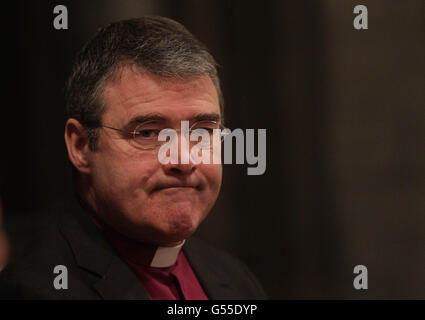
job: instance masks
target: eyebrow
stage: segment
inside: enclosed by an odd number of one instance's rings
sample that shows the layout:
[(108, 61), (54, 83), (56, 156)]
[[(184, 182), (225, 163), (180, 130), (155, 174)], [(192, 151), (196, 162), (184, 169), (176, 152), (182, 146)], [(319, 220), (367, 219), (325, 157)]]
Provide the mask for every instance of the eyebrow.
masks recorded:
[(218, 122), (221, 121), (221, 117), (219, 114), (215, 113), (200, 113), (189, 119), (191, 122), (206, 121), (214, 121)]
[[(151, 121), (164, 122), (168, 120), (164, 115), (157, 113), (149, 113), (151, 114), (141, 115), (137, 116), (131, 119), (126, 126), (127, 127), (134, 125)], [(183, 119), (185, 120), (189, 120), (190, 122), (209, 121), (213, 121), (220, 122), (221, 120), (221, 116), (217, 113), (200, 113), (188, 119)]]
[(126, 127), (130, 127), (130, 126), (151, 121), (165, 122), (167, 120), (166, 119), (163, 115), (155, 113), (151, 113), (149, 114), (136, 116), (131, 119), (126, 126)]

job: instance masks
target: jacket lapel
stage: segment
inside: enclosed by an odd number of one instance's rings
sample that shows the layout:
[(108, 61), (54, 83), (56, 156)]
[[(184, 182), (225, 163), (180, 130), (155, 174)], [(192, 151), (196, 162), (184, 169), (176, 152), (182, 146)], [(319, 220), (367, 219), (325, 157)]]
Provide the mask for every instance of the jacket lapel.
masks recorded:
[(60, 224), (61, 232), (68, 242), (73, 252), (78, 266), (85, 271), (96, 275), (95, 279), (91, 285), (96, 292), (104, 299), (149, 299), (148, 295), (138, 279), (126, 263), (121, 260), (113, 247), (107, 242), (102, 233), (95, 225), (79, 205), (74, 203), (71, 208), (65, 211), (62, 217)]
[(99, 281), (93, 284), (94, 289), (105, 299), (110, 300), (138, 300), (142, 299), (144, 300), (149, 299), (149, 297), (137, 278), (124, 262), (117, 257), (114, 257), (106, 272)]
[(227, 273), (220, 269), (214, 259), (214, 255), (209, 251), (207, 246), (203, 245), (200, 241), (194, 238), (188, 238), (183, 248), (184, 253), (200, 283), (209, 299), (216, 300), (220, 300), (233, 299), (238, 296), (237, 292), (229, 285), (232, 281)]

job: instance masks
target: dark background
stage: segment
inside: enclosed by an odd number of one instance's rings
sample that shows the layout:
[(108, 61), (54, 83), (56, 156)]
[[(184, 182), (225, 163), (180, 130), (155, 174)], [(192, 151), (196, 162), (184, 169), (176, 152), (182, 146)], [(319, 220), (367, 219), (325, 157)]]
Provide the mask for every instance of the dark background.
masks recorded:
[[(296, 299), (303, 298), (425, 298), (425, 181), (424, 177), (425, 149), (425, 90), (425, 0), (371, 1), (332, 0), (316, 1), (167, 1), (163, 0), (109, 1), (16, 1), (3, 10), (2, 53), (3, 92), (1, 114), (1, 192), (6, 214), (30, 223), (38, 212), (54, 201), (71, 196), (70, 170), (63, 140), (65, 118), (63, 88), (76, 52), (100, 27), (112, 21), (145, 15), (163, 15), (181, 22), (209, 47), (221, 66), (220, 71), (226, 103), (227, 125), (231, 128), (267, 128), (267, 170), (263, 176), (247, 176), (245, 165), (225, 165), (222, 192), (214, 209), (197, 233), (199, 237), (236, 255), (245, 261), (257, 275), (272, 298)], [(369, 290), (358, 291), (353, 288), (353, 267), (360, 264), (367, 265), (369, 273)], [(353, 27), (353, 7), (358, 4), (366, 5), (369, 13), (369, 29), (357, 31)], [(53, 29), (53, 8), (60, 3), (66, 5), (69, 13), (69, 30)]]

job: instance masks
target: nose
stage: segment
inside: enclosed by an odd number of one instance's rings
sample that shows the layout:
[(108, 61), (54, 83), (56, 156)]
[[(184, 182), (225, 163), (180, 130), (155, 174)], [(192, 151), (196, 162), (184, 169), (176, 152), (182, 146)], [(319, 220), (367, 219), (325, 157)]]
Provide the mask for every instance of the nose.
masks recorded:
[(197, 166), (192, 160), (190, 154), (190, 148), (189, 137), (184, 134), (185, 133), (180, 132), (180, 134), (178, 133), (173, 137), (168, 151), (166, 152), (165, 157), (168, 161), (164, 161), (164, 154), (160, 155), (162, 168), (166, 174), (171, 175), (175, 175), (182, 176), (189, 175), (195, 171)]
[(181, 176), (185, 176), (189, 175), (195, 171), (196, 169), (196, 165), (192, 163), (186, 164), (174, 164), (170, 163), (168, 164), (162, 165), (164, 172), (168, 175)]

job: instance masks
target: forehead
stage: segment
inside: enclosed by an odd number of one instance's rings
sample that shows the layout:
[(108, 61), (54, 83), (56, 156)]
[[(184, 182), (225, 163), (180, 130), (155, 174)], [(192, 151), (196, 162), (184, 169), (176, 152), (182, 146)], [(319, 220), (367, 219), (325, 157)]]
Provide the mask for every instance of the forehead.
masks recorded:
[(106, 108), (103, 118), (104, 121), (113, 120), (122, 124), (132, 118), (149, 114), (158, 114), (170, 121), (188, 120), (197, 114), (204, 113), (215, 113), (220, 115), (220, 111), (218, 95), (215, 87), (210, 77), (206, 76), (195, 77), (187, 79), (175, 79), (161, 77), (152, 75), (139, 69), (135, 70), (129, 68), (125, 68), (115, 77), (104, 85), (103, 96), (103, 101)]

